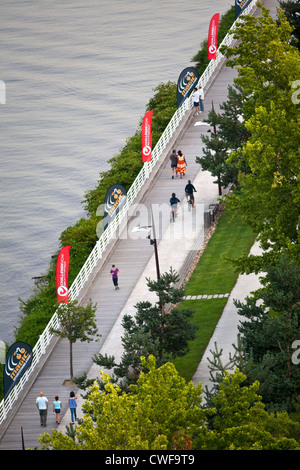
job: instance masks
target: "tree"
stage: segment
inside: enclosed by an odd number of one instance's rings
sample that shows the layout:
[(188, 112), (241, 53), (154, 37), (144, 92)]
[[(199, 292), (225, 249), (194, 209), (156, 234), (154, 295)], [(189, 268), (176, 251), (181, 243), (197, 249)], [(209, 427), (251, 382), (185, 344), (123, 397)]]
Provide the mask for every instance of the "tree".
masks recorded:
[(283, 249), (287, 249), (300, 259), (299, 231), (300, 197), (299, 181), (300, 155), (299, 110), (293, 99), (294, 90), (291, 85), (300, 77), (300, 55), (298, 50), (290, 44), (292, 29), (282, 11), (278, 10), (279, 25), (272, 18), (264, 7), (261, 16), (257, 18), (247, 15), (240, 20), (233, 36), (239, 40), (238, 45), (232, 48), (226, 47), (222, 49), (227, 58), (227, 65), (238, 68), (238, 76), (234, 82), (242, 88), (244, 96), (248, 97), (243, 106), (245, 126), (250, 136), (240, 149), (231, 153), (228, 160), (230, 163), (244, 161), (249, 169), (247, 173), (239, 172), (239, 190), (232, 195), (224, 198), (229, 209), (238, 214), (259, 234), (259, 241), (264, 253), (258, 257), (242, 257), (237, 263), (240, 269), (245, 272), (264, 270), (270, 262), (274, 263)]
[[(220, 450), (243, 449), (248, 450), (299, 449), (299, 445), (293, 437), (298, 427), (285, 412), (276, 416), (267, 413), (257, 393), (258, 382), (248, 387), (242, 385), (246, 377), (237, 370), (231, 377), (227, 373), (220, 385), (219, 392), (215, 398), (215, 408), (202, 408), (201, 383), (195, 386), (192, 381), (188, 383), (179, 375), (173, 364), (167, 363), (157, 369), (155, 358), (150, 356), (148, 360), (141, 358), (142, 363), (148, 373), (142, 372), (136, 384), (131, 386), (129, 393), (122, 392), (118, 386), (113, 384), (107, 374), (103, 374), (106, 394), (102, 392), (95, 381), (88, 398), (83, 405), (85, 415), (76, 428), (75, 442), (72, 438), (54, 430), (41, 436), (39, 440), (43, 449), (66, 450), (174, 450), (182, 449), (205, 450)], [(207, 424), (210, 417), (214, 418), (209, 428)]]
[(212, 175), (217, 177), (216, 182), (219, 188), (219, 195), (222, 194), (222, 187), (227, 187), (231, 184), (236, 185), (238, 182), (238, 174), (239, 170), (246, 171), (245, 165), (241, 162), (228, 162), (228, 157), (230, 152), (241, 148), (242, 143), (248, 139), (250, 134), (245, 127), (243, 120), (243, 103), (244, 99), (241, 88), (237, 86), (236, 87), (228, 86), (228, 100), (220, 105), (220, 109), (224, 112), (217, 114), (214, 109), (209, 112), (207, 122), (214, 128), (214, 132), (211, 133), (211, 137), (203, 135), (202, 140), (205, 145), (203, 149), (204, 157), (196, 156), (196, 162), (200, 164), (203, 170), (209, 170)]
[(248, 365), (245, 370), (249, 380), (257, 380), (260, 384), (259, 390), (264, 402), (273, 409), (285, 409), (290, 412), (299, 409), (300, 365), (294, 358), (295, 349), (293, 345), (300, 337), (300, 266), (296, 263), (283, 256), (277, 266), (270, 266), (265, 277), (262, 281), (264, 286), (246, 299), (246, 303), (235, 301), (239, 314), (247, 319), (241, 322), (238, 328), (242, 338), (243, 350), (248, 360)]
[(57, 312), (59, 323), (59, 327), (56, 329), (51, 327), (50, 332), (62, 338), (68, 338), (70, 349), (70, 378), (72, 381), (74, 377), (73, 370), (73, 357), (72, 346), (78, 339), (82, 342), (90, 342), (101, 336), (97, 332), (98, 330), (95, 319), (95, 314), (97, 307), (96, 303), (93, 306), (90, 300), (85, 308), (77, 303), (79, 302), (75, 300), (67, 303), (63, 302), (60, 303)]
[(269, 414), (265, 409), (265, 405), (262, 403), (261, 398), (258, 394), (259, 382), (255, 382), (247, 387), (245, 384), (246, 376), (237, 369), (232, 375), (226, 371), (222, 381), (219, 385), (217, 395), (211, 399), (215, 408), (215, 412), (208, 422), (208, 427), (211, 431), (204, 436), (204, 443), (197, 439), (195, 443), (196, 448), (214, 450), (295, 450), (300, 448), (298, 443), (292, 436), (296, 434), (300, 424), (292, 421), (289, 417), (287, 413)]
[(137, 311), (134, 317), (130, 315), (125, 315), (122, 321), (122, 325), (125, 331), (122, 340), (124, 350), (120, 364), (116, 364), (114, 356), (99, 354), (93, 357), (93, 361), (100, 366), (109, 370), (113, 368), (113, 381), (121, 380), (122, 385), (126, 390), (131, 383), (135, 383), (140, 373), (143, 369), (140, 360), (141, 355), (154, 355), (160, 365), (186, 353), (188, 349), (188, 342), (194, 338), (198, 327), (189, 322), (193, 313), (190, 309), (175, 306), (183, 300), (184, 292), (183, 288), (175, 287), (180, 277), (171, 267), (170, 272), (165, 273), (157, 280), (146, 279), (149, 290), (156, 293), (157, 301), (154, 305), (147, 301), (141, 301), (135, 307)]

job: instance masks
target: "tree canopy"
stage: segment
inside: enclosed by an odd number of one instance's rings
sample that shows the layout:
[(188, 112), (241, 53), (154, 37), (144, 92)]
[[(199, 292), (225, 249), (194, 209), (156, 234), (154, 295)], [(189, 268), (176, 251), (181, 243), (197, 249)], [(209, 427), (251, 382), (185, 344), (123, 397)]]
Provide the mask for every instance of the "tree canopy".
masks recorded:
[[(285, 412), (275, 416), (266, 411), (257, 392), (259, 384), (255, 383), (248, 387), (242, 385), (246, 377), (237, 370), (233, 375), (226, 374), (215, 398), (213, 408), (203, 408), (202, 403), (202, 386), (189, 383), (179, 376), (173, 364), (167, 363), (157, 369), (154, 356), (149, 356), (148, 360), (141, 358), (144, 367), (148, 369), (147, 373), (142, 372), (136, 384), (132, 385), (129, 393), (122, 392), (117, 385), (112, 384), (108, 375), (102, 377), (106, 384), (104, 394), (95, 381), (83, 406), (85, 416), (76, 428), (76, 435), (74, 439), (54, 430), (41, 436), (39, 440), (43, 449), (66, 450), (179, 450), (187, 449), (202, 450), (241, 450), (299, 449), (299, 445), (293, 437), (298, 425), (292, 421)], [(207, 424), (210, 417), (210, 425)]]
[(300, 193), (299, 182), (300, 155), (299, 108), (293, 97), (295, 92), (293, 85), (300, 75), (300, 55), (298, 49), (290, 44), (292, 28), (282, 11), (278, 10), (279, 23), (273, 20), (267, 9), (262, 8), (262, 15), (258, 17), (245, 16), (239, 21), (233, 36), (239, 40), (236, 46), (222, 49), (227, 58), (227, 65), (238, 69), (238, 76), (234, 81), (243, 91), (243, 110), (244, 124), (250, 136), (240, 148), (231, 153), (228, 160), (230, 164), (236, 162), (244, 162), (249, 170), (245, 172), (240, 167), (238, 177), (240, 186), (238, 191), (224, 198), (230, 210), (240, 214), (243, 218), (259, 235), (259, 240), (264, 253), (260, 257), (244, 258), (239, 261), (239, 266), (246, 272), (259, 271), (276, 259), (283, 250), (288, 250), (300, 260), (299, 237)]
[(99, 337), (95, 313), (97, 309), (97, 304), (92, 304), (91, 299), (86, 306), (79, 305), (78, 300), (66, 302), (61, 302), (58, 307), (57, 312), (59, 321), (59, 325), (56, 329), (52, 327), (50, 329), (50, 333), (60, 337), (65, 338), (69, 341), (70, 357), (70, 379), (73, 379), (73, 360), (72, 345), (79, 340), (82, 342), (89, 342), (94, 340), (98, 341)]

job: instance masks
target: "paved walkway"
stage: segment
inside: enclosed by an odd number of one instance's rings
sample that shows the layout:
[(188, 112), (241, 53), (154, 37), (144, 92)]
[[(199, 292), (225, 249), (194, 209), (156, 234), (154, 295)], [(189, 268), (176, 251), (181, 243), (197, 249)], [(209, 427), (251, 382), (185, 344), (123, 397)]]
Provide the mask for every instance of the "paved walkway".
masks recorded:
[[(199, 165), (195, 163), (195, 157), (202, 154), (201, 133), (207, 134), (208, 126), (202, 122), (206, 117), (213, 100), (215, 111), (219, 111), (219, 105), (226, 100), (228, 84), (232, 84), (235, 72), (223, 66), (205, 97), (205, 113), (194, 119), (177, 146), (187, 156), (188, 170), (184, 179), (171, 179), (170, 163), (167, 158), (163, 169), (146, 195), (139, 214), (121, 235), (109, 257), (106, 264), (99, 272), (86, 295), (85, 302), (91, 298), (93, 302), (97, 302), (97, 324), (102, 337), (99, 343), (75, 343), (74, 348), (74, 375), (79, 376), (89, 370), (89, 377), (95, 377), (99, 369), (92, 361), (92, 356), (100, 351), (105, 354), (113, 354), (117, 361), (122, 356), (121, 339), (122, 333), (121, 322), (125, 313), (135, 314), (134, 305), (142, 299), (153, 300), (153, 294), (149, 293), (146, 284), (146, 277), (155, 278), (156, 272), (153, 248), (146, 237), (146, 233), (135, 231), (136, 226), (151, 225), (150, 204), (153, 208), (161, 274), (172, 267), (184, 277), (202, 243), (204, 235), (203, 213), (206, 207), (217, 198), (217, 186), (209, 173), (201, 171)], [(69, 350), (67, 341), (59, 340), (41, 372), (22, 401), (14, 417), (0, 443), (0, 450), (21, 449), (21, 427), (23, 427), (25, 446), (32, 448), (39, 446), (38, 438), (42, 431), (57, 428), (52, 406), (55, 395), (59, 395), (63, 405), (62, 422), (58, 429), (64, 429), (64, 425), (70, 423), (70, 415), (67, 409), (67, 400), (72, 387), (62, 384), (69, 374)], [(217, 339), (220, 347), (233, 343), (236, 331), (236, 317), (233, 325), (229, 322), (226, 328), (227, 319), (233, 318), (232, 299), (236, 297), (241, 282), (244, 286), (239, 293), (242, 299), (252, 290), (249, 279), (244, 280), (240, 278), (229, 298), (226, 308), (212, 339), (212, 343)], [(46, 430), (40, 427), (35, 401), (41, 390), (48, 398), (50, 406)], [(189, 212), (184, 198), (184, 186), (189, 177), (197, 189), (196, 198), (196, 208)], [(176, 222), (170, 224), (168, 201), (173, 190), (182, 202)], [(109, 273), (112, 264), (116, 264), (120, 269), (120, 291), (114, 290)], [(194, 377), (195, 384), (199, 380), (205, 384), (208, 369), (202, 361)], [(272, 0), (266, 0), (267, 7)]]

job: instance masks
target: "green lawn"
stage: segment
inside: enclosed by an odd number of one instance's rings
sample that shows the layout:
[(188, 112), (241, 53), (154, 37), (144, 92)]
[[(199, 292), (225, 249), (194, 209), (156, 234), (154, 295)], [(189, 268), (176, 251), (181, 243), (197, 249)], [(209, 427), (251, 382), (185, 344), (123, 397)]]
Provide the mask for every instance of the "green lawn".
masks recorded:
[[(234, 258), (240, 257), (241, 255), (248, 254), (255, 240), (256, 235), (240, 218), (232, 219), (230, 213), (224, 211), (219, 221), (215, 232), (210, 240), (193, 273), (185, 288), (186, 295), (215, 294), (221, 294), (230, 293), (235, 284), (239, 274), (232, 265), (230, 261), (226, 259), (227, 257)], [(203, 355), (220, 317), (226, 304), (227, 298), (223, 299), (189, 300), (184, 302), (184, 306), (194, 310), (193, 322), (199, 326), (196, 339), (190, 342), (190, 350), (184, 357), (178, 358), (173, 362), (181, 376), (187, 380), (191, 380)]]

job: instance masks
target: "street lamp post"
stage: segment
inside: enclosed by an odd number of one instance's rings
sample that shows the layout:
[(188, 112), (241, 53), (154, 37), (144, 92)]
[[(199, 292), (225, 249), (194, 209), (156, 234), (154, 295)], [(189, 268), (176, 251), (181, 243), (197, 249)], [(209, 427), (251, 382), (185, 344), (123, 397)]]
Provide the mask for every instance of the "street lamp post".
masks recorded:
[[(152, 228), (153, 234), (153, 239), (149, 233), (147, 237), (150, 241), (150, 244), (154, 246), (155, 259), (156, 267), (157, 279), (159, 282), (160, 278), (160, 273), (159, 262), (157, 244), (156, 236), (154, 219), (153, 214), (152, 205), (150, 205), (150, 206), (152, 225), (150, 226), (137, 227), (133, 230), (135, 231), (148, 230)], [(163, 318), (165, 315), (165, 306), (161, 299), (160, 294), (159, 296), (161, 303), (161, 314)], [(162, 336), (164, 333), (164, 324), (162, 321), (161, 330)]]
[(152, 228), (153, 234), (153, 238), (149, 233), (147, 237), (150, 241), (150, 244), (154, 246), (155, 261), (156, 265), (157, 280), (161, 279), (160, 278), (160, 273), (159, 262), (157, 244), (155, 228), (153, 213), (152, 209), (152, 205), (150, 205), (150, 206), (152, 225), (145, 226), (141, 226), (139, 225), (133, 229), (134, 232), (139, 231), (150, 231), (148, 230)]
[(150, 238), (150, 234), (148, 237), (150, 240), (150, 245), (151, 243), (154, 247), (155, 258), (156, 266), (157, 278), (159, 281), (160, 277), (160, 272), (158, 255), (157, 242), (156, 237), (154, 220), (152, 208), (152, 205), (150, 205), (152, 222), (153, 238), (153, 239)]

